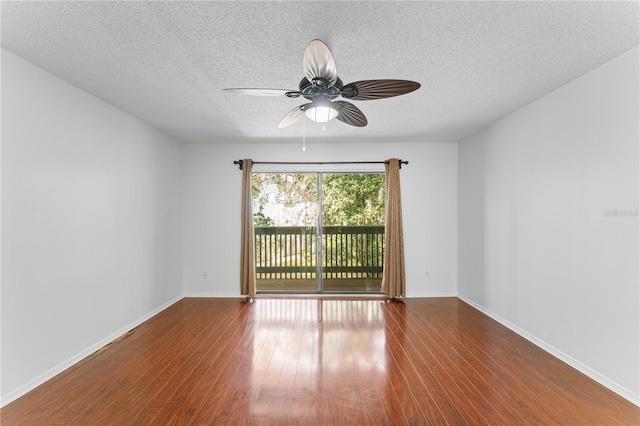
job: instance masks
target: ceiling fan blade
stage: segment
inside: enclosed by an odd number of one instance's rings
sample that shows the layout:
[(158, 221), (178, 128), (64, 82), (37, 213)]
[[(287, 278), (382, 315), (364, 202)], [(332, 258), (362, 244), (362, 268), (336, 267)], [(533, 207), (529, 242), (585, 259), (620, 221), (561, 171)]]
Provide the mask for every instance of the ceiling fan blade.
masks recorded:
[(344, 86), (341, 91), (341, 95), (346, 99), (359, 100), (371, 100), (382, 99), (402, 95), (414, 91), (422, 86), (418, 83), (413, 81), (389, 79), (380, 79), (376, 80), (366, 80), (350, 83)]
[(287, 127), (304, 118), (304, 104), (296, 107), (287, 113), (283, 118), (278, 125), (278, 128), (282, 128)]
[(227, 88), (222, 90), (226, 92), (235, 93), (246, 95), (263, 96), (277, 97), (278, 96), (286, 96), (291, 98), (295, 98), (301, 96), (300, 92), (295, 90), (277, 89), (251, 88)]
[(322, 41), (315, 39), (308, 44), (305, 50), (303, 60), (303, 68), (305, 76), (309, 82), (315, 85), (319, 81), (325, 81), (328, 87), (332, 86), (336, 83), (337, 77), (337, 71), (334, 59), (328, 47)]
[(358, 127), (363, 127), (367, 125), (368, 121), (364, 114), (354, 105), (348, 102), (342, 101), (336, 101), (332, 103), (337, 107), (338, 111), (338, 116), (335, 118), (347, 124)]

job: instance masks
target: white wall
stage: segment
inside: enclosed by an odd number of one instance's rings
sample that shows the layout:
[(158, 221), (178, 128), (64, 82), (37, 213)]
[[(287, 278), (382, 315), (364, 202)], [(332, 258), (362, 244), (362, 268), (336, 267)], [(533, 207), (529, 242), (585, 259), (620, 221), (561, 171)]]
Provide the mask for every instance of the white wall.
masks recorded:
[(99, 347), (182, 295), (182, 204), (181, 145), (170, 137), (3, 50), (2, 61), (2, 303), (1, 361), (2, 405), (7, 403)]
[(640, 400), (640, 317), (638, 225), (639, 183), (639, 122), (638, 47), (496, 122), (488, 129), (459, 144), (458, 211), (459, 252), (458, 269), (458, 294), (637, 404)]
[[(308, 142), (307, 151), (303, 153), (299, 144), (260, 143), (245, 145), (222, 144), (218, 145), (188, 144), (183, 146), (184, 172), (184, 281), (186, 294), (197, 295), (239, 296), (239, 261), (241, 172), (232, 161), (243, 158), (251, 158), (255, 161), (338, 161), (383, 160), (394, 157), (408, 160), (410, 164), (401, 169), (407, 281), (407, 296), (456, 295), (456, 260), (457, 254), (456, 213), (457, 145), (444, 143), (423, 144), (390, 142), (384, 144), (348, 143), (335, 143), (325, 144)], [(202, 272), (207, 272), (209, 279), (202, 279)], [(425, 278), (425, 272), (430, 272), (430, 278)], [(382, 165), (376, 170), (384, 170)]]

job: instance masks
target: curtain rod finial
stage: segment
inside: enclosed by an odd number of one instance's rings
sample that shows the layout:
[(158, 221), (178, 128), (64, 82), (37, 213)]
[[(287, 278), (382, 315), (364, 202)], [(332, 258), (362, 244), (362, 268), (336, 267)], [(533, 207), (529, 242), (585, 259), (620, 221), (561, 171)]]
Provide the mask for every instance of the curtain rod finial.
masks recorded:
[(235, 160), (233, 163), (237, 165), (238, 165), (240, 170), (243, 170), (243, 160)]

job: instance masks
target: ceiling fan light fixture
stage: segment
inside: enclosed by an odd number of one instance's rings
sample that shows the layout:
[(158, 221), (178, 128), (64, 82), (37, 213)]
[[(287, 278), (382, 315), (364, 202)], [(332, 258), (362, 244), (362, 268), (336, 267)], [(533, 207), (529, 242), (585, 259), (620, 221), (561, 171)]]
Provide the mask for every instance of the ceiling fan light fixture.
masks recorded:
[(307, 107), (304, 112), (307, 118), (315, 122), (325, 123), (338, 116), (339, 113), (337, 109), (333, 107), (330, 103), (312, 103), (311, 106)]
[(305, 50), (303, 58), (303, 67), (304, 75), (299, 84), (299, 90), (244, 88), (223, 89), (228, 92), (261, 96), (285, 96), (291, 98), (303, 97), (311, 102), (296, 107), (289, 111), (279, 123), (278, 128), (287, 127), (298, 121), (306, 118), (319, 123), (326, 123), (334, 118), (348, 125), (359, 127), (365, 127), (368, 122), (366, 116), (356, 106), (349, 102), (335, 100), (341, 96), (346, 99), (360, 101), (382, 99), (407, 94), (420, 88), (420, 84), (413, 81), (393, 79), (361, 80), (344, 85), (342, 81), (338, 76), (334, 59), (328, 47), (321, 41), (316, 39), (311, 41)]

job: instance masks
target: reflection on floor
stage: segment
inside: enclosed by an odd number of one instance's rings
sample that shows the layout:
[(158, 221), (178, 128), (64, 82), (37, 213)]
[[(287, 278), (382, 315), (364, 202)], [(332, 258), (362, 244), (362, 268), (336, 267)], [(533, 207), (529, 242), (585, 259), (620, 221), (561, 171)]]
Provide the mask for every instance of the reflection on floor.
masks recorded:
[[(361, 292), (372, 292), (379, 293), (381, 284), (381, 278), (360, 278), (350, 279), (341, 278), (337, 279), (323, 279), (323, 289), (327, 292), (344, 292), (348, 293)], [(256, 282), (256, 287), (258, 291), (280, 291), (303, 292), (310, 292), (317, 291), (318, 285), (316, 279), (258, 279)]]
[(638, 425), (639, 408), (457, 298), (408, 298), (401, 301), (380, 298), (263, 296), (256, 298), (184, 298), (117, 340), (0, 410), (0, 424), (7, 425), (308, 425)]

